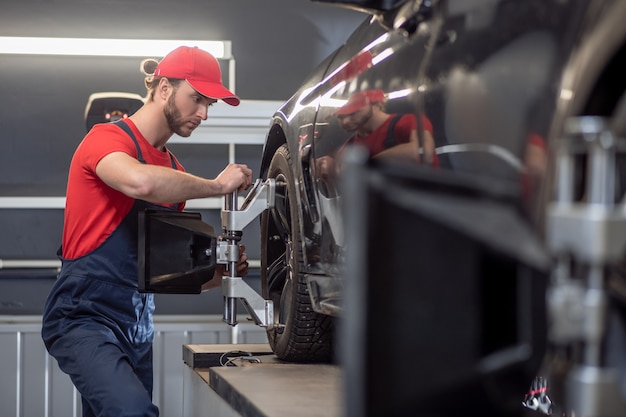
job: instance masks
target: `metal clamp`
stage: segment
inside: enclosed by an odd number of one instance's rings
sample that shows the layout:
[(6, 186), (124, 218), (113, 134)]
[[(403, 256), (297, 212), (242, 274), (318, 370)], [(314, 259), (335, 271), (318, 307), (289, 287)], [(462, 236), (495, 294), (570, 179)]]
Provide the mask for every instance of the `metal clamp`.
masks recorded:
[[(576, 410), (576, 415), (591, 416), (626, 415), (626, 403), (620, 393), (616, 370), (607, 364), (603, 349), (606, 341), (609, 311), (605, 266), (616, 265), (626, 251), (626, 206), (620, 193), (617, 157), (626, 154), (626, 140), (615, 136), (609, 128), (605, 119), (597, 117), (581, 117), (568, 120), (565, 136), (557, 150), (557, 171), (556, 198), (547, 210), (547, 242), (557, 261), (547, 299), (550, 313), (550, 341), (557, 346), (582, 345), (581, 356), (573, 358), (575, 363), (566, 379), (567, 410)], [(583, 187), (577, 185), (581, 172), (585, 173), (586, 182)], [(573, 264), (581, 265), (585, 268), (572, 268)]]
[(237, 210), (236, 203), (237, 205), (236, 192), (225, 196), (225, 207), (221, 214), (222, 226), (225, 231), (234, 232), (240, 232), (251, 222), (265, 210), (274, 206), (276, 181), (272, 177), (264, 182), (258, 179), (255, 184), (248, 194), (241, 207)]
[(225, 206), (221, 213), (222, 225), (224, 232), (223, 240), (218, 242), (217, 253), (217, 263), (229, 265), (230, 276), (223, 276), (222, 281), (222, 289), (224, 297), (224, 308), (223, 321), (232, 326), (237, 325), (237, 300), (241, 300), (244, 306), (256, 324), (269, 330), (274, 328), (274, 309), (272, 300), (266, 300), (245, 282), (242, 278), (237, 276), (237, 263), (240, 255), (238, 243), (243, 229), (265, 210), (274, 206), (276, 184), (275, 179), (267, 179), (264, 183), (259, 179), (248, 194), (240, 209), (237, 209), (237, 192), (225, 196)]

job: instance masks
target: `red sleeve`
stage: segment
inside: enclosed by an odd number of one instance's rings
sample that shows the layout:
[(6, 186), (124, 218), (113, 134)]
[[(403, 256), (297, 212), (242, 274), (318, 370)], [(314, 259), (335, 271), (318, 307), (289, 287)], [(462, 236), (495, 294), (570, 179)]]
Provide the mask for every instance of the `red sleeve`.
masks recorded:
[[(410, 136), (410, 132), (417, 129), (416, 118), (411, 114), (406, 114), (401, 117), (396, 126), (395, 132), (398, 143), (403, 143), (407, 141)], [(432, 124), (428, 118), (423, 114), (421, 116), (422, 128), (426, 131), (433, 133), (433, 129)], [(405, 141), (404, 138), (408, 138)]]
[(102, 158), (107, 155), (114, 152), (122, 152), (126, 153), (134, 158), (137, 158), (137, 151), (135, 145), (126, 133), (118, 127), (112, 124), (103, 124), (95, 127), (87, 134), (77, 150), (81, 155), (83, 167), (95, 173), (95, 168)]
[(63, 245), (63, 257), (67, 259), (74, 259), (91, 252), (103, 242), (115, 229), (129, 212), (134, 203), (133, 199), (107, 186), (96, 174), (95, 170), (98, 163), (103, 157), (113, 152), (121, 151), (135, 157), (137, 153), (134, 144), (127, 134), (118, 127), (113, 125), (97, 125), (87, 134), (74, 153), (69, 171), (64, 218)]

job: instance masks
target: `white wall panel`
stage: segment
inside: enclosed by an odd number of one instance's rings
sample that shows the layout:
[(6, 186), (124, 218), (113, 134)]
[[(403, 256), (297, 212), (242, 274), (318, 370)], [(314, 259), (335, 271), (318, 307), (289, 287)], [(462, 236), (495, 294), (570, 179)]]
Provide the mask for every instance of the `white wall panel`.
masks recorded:
[[(77, 417), (81, 415), (80, 397), (74, 389), (68, 376), (60, 370), (55, 360), (47, 354), (40, 334), (41, 326), (40, 316), (0, 316), (0, 409), (0, 416), (33, 417)], [(264, 329), (245, 322), (233, 329), (222, 321), (220, 316), (173, 316), (155, 316), (154, 371), (154, 401), (160, 408), (162, 417), (180, 417), (183, 409), (183, 372), (185, 365), (182, 359), (182, 345), (190, 343), (199, 344), (218, 344), (233, 343), (236, 337), (240, 343), (267, 343), (266, 333)]]

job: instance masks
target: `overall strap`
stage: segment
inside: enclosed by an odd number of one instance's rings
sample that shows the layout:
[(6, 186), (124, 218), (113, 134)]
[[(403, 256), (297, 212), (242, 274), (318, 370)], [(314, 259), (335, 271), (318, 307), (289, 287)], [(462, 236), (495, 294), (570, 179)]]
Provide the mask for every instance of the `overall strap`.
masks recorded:
[(146, 162), (143, 157), (143, 155), (137, 140), (129, 125), (124, 122), (122, 118), (120, 120), (114, 123), (116, 125), (126, 132), (133, 141), (136, 147), (139, 162), (143, 164), (147, 163)]
[(394, 131), (397, 123), (403, 115), (399, 114), (393, 116), (388, 126), (387, 134), (385, 140), (383, 144), (383, 149), (389, 149), (397, 144)]

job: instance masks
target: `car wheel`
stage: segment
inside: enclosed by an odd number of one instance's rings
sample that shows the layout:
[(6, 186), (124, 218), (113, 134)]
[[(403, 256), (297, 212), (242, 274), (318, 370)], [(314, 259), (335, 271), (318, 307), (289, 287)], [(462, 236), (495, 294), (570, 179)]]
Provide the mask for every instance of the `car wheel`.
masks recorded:
[(291, 159), (287, 146), (283, 145), (275, 153), (269, 167), (268, 178), (275, 178), (277, 183), (275, 203), (275, 207), (265, 211), (261, 217), (261, 267), (262, 289), (264, 298), (272, 300), (274, 305), (274, 328), (268, 331), (268, 340), (276, 356), (280, 359), (292, 362), (325, 362), (331, 360), (332, 344), (332, 317), (319, 314), (313, 311), (305, 279), (303, 273), (303, 260), (301, 228), (301, 212), (297, 203), (295, 180), (290, 167)]

